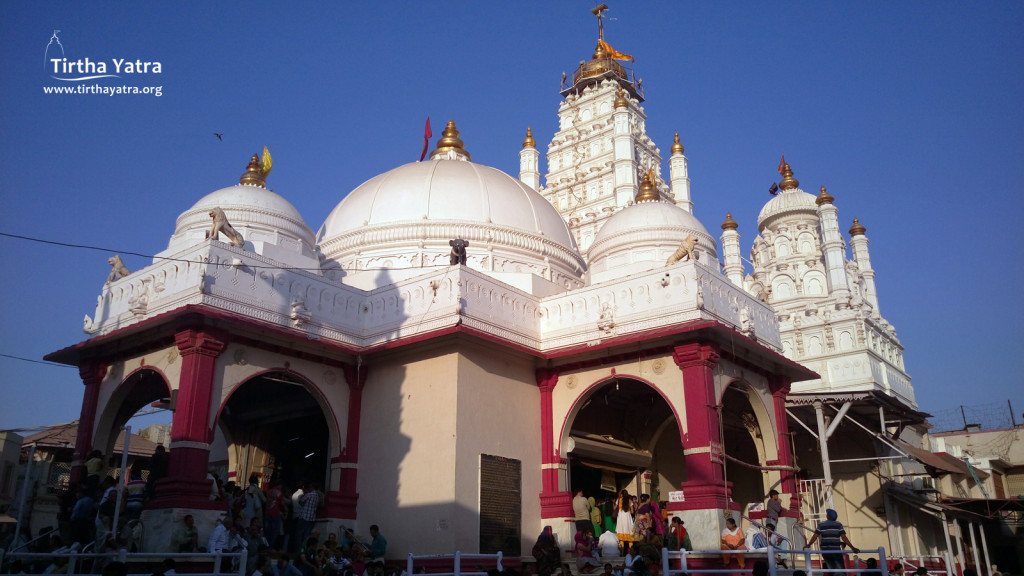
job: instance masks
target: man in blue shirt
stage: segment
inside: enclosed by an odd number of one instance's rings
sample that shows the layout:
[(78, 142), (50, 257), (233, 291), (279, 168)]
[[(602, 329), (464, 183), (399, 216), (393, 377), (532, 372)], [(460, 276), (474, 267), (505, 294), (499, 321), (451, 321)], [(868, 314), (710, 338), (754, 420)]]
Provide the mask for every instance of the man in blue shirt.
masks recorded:
[(371, 525), (369, 529), (372, 540), (369, 549), (369, 553), (372, 560), (383, 560), (386, 554), (387, 542), (385, 538), (380, 533), (378, 525)]
[(853, 546), (847, 537), (844, 526), (837, 520), (838, 516), (836, 511), (832, 509), (826, 509), (827, 520), (818, 524), (815, 534), (803, 548), (808, 548), (821, 538), (820, 548), (823, 553), (822, 556), (825, 569), (845, 569), (845, 562), (842, 554), (828, 553), (830, 551), (841, 551), (844, 545), (849, 547), (855, 553), (859, 553), (859, 549)]

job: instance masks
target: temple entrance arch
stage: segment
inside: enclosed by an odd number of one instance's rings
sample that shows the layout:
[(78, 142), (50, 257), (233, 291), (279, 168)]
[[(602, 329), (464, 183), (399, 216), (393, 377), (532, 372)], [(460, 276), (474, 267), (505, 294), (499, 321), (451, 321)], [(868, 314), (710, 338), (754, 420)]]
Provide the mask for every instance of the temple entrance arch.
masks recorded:
[(723, 451), (726, 456), (725, 463), (725, 478), (732, 483), (731, 497), (734, 501), (744, 505), (757, 502), (763, 502), (770, 488), (769, 475), (756, 467), (766, 465), (768, 461), (778, 459), (778, 447), (775, 424), (763, 400), (755, 387), (742, 380), (737, 380), (728, 384), (723, 391), (721, 402), (722, 410), (721, 418)]
[(599, 500), (613, 497), (615, 492), (626, 488), (632, 494), (657, 492), (659, 500), (667, 500), (669, 491), (676, 490), (686, 478), (686, 468), (676, 410), (656, 388), (638, 379), (620, 376), (603, 381), (595, 385), (577, 400), (566, 421), (560, 442), (562, 454), (566, 454), (568, 472), (567, 489), (573, 493), (578, 490)]
[[(243, 486), (251, 474), (256, 474), (263, 483), (280, 480), (290, 487), (306, 480), (317, 483), (322, 490), (328, 488), (330, 456), (339, 444), (337, 425), (318, 389), (293, 371), (266, 371), (239, 384), (222, 405), (215, 428), (214, 449), (211, 453), (211, 464), (216, 460), (226, 459), (227, 476)], [(217, 447), (227, 452), (217, 453)]]
[[(99, 450), (109, 457), (114, 451), (115, 442), (122, 428), (145, 407), (151, 404), (165, 402), (172, 396), (166, 377), (154, 368), (143, 367), (132, 372), (114, 389), (97, 419), (96, 429), (92, 448)], [(111, 467), (116, 464), (110, 461)]]

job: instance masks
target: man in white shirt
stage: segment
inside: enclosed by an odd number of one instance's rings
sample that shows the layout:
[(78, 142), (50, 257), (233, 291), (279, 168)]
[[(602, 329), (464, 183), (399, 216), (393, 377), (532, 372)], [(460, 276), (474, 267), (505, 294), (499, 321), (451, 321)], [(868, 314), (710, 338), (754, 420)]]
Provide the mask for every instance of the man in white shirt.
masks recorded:
[[(230, 552), (230, 542), (232, 535), (232, 521), (229, 517), (225, 517), (213, 530), (208, 540), (207, 550), (211, 553), (221, 553)], [(222, 559), (221, 570), (226, 571), (230, 570), (231, 563), (229, 558)]]
[(607, 558), (620, 556), (619, 541), (617, 534), (609, 530), (605, 530), (598, 540), (598, 544), (602, 557)]

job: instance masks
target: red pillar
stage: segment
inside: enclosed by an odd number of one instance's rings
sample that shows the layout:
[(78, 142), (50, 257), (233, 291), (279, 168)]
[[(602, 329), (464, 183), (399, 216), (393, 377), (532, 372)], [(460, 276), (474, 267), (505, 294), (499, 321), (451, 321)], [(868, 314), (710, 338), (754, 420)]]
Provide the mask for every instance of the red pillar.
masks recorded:
[(210, 444), (213, 438), (213, 430), (209, 423), (215, 386), (216, 360), (225, 347), (225, 343), (215, 338), (209, 333), (197, 330), (186, 330), (175, 334), (175, 342), (181, 355), (182, 367), (172, 425), (169, 458), (169, 475), (158, 482), (156, 496), (152, 504), (154, 508), (184, 507), (189, 508), (212, 509), (221, 507), (209, 501), (211, 489), (210, 482), (207, 478)]
[(357, 485), (359, 438), (362, 394), (367, 377), (367, 367), (345, 365), (344, 370), (345, 379), (349, 387), (349, 399), (347, 420), (346, 443), (341, 455), (332, 459), (332, 464), (341, 464), (339, 490), (327, 492), (327, 508), (329, 517), (336, 518), (356, 519), (358, 498)]
[(107, 366), (94, 361), (89, 361), (79, 366), (79, 373), (85, 387), (84, 397), (78, 426), (70, 477), (71, 482), (80, 482), (85, 480), (85, 462), (92, 447), (92, 440), (101, 382), (107, 373)]
[(725, 509), (729, 507), (730, 488), (724, 481), (722, 450), (720, 441), (718, 404), (715, 390), (714, 369), (720, 357), (717, 347), (699, 343), (692, 343), (676, 347), (673, 352), (673, 358), (683, 375), (686, 422), (686, 431), (682, 438), (686, 467), (687, 479), (682, 485), (685, 501), (670, 504), (668, 508), (678, 510), (709, 509)]
[(538, 368), (535, 373), (536, 379), (541, 395), (541, 439), (542, 473), (541, 514), (542, 518), (552, 518), (572, 515), (572, 494), (568, 491), (559, 491), (559, 468), (561, 463), (559, 454), (555, 446), (552, 394), (558, 380), (558, 372), (551, 368)]
[[(772, 376), (769, 380), (770, 389), (772, 393), (774, 414), (777, 425), (778, 433), (777, 441), (779, 456), (777, 460), (767, 462), (767, 465), (794, 466), (791, 442), (788, 426), (788, 417), (785, 404), (787, 396), (790, 390), (790, 383), (788, 379), (778, 376)], [(780, 476), (781, 492), (790, 495), (790, 501), (788, 507), (788, 515), (797, 516), (799, 509), (799, 498), (797, 491), (795, 475), (794, 471), (781, 471)]]

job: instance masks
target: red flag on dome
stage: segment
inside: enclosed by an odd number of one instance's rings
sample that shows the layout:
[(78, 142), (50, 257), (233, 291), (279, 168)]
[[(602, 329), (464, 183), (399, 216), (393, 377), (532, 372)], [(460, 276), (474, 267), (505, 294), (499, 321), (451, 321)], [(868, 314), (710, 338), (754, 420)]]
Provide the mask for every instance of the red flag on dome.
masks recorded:
[(779, 174), (781, 175), (784, 173), (785, 165), (786, 165), (784, 157), (784, 153), (783, 153), (778, 169)]
[(426, 155), (430, 138), (432, 137), (432, 134), (429, 117), (427, 117), (425, 126), (424, 137), (424, 141), (420, 161), (423, 161)]

